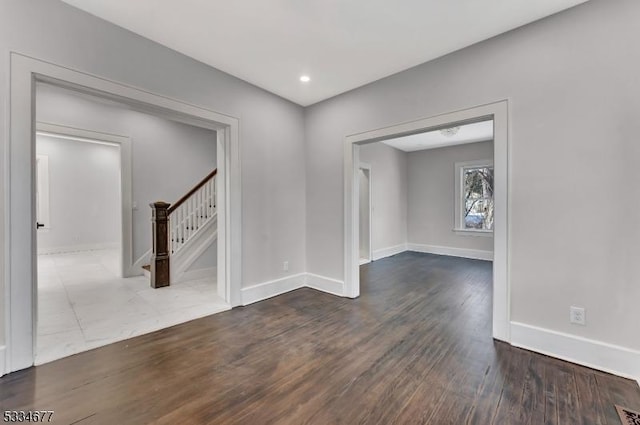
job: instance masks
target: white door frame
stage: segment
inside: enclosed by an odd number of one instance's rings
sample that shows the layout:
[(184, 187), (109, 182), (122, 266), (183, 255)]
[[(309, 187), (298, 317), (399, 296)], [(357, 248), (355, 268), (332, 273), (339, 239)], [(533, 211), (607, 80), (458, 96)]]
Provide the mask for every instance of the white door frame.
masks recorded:
[(345, 140), (344, 151), (344, 222), (345, 230), (344, 234), (345, 296), (353, 298), (358, 297), (360, 293), (359, 266), (359, 222), (358, 207), (359, 199), (357, 174), (359, 167), (359, 149), (360, 145), (423, 132), (433, 129), (442, 128), (453, 123), (475, 122), (492, 118), (494, 122), (494, 160), (495, 188), (493, 284), (493, 338), (510, 342), (510, 293), (509, 270), (509, 229), (510, 223), (509, 190), (510, 175), (509, 164), (508, 111), (508, 100), (498, 102), (409, 122), (348, 136)]
[(4, 261), (5, 337), (5, 373), (27, 368), (34, 364), (36, 325), (34, 317), (37, 310), (35, 204), (35, 88), (37, 82), (43, 82), (110, 99), (126, 104), (133, 109), (192, 125), (215, 130), (217, 134), (219, 196), (218, 222), (222, 224), (218, 229), (219, 246), (226, 248), (218, 251), (218, 282), (224, 282), (224, 298), (233, 307), (241, 304), (241, 185), (239, 137), (239, 120), (233, 117), (86, 73), (11, 52), (10, 57), (10, 95), (7, 146), (0, 151), (8, 152), (3, 161), (6, 172), (1, 178), (0, 193), (4, 206), (3, 239), (0, 244), (0, 256)]
[(115, 145), (119, 148), (120, 162), (120, 200), (121, 220), (120, 253), (121, 277), (128, 277), (140, 275), (133, 270), (132, 231), (132, 166), (131, 141), (129, 137), (60, 125), (42, 122), (36, 122), (36, 134), (90, 143), (95, 141), (104, 142)]
[(371, 262), (373, 261), (373, 253), (372, 228), (372, 222), (373, 216), (372, 212), (373, 208), (372, 197), (372, 172), (371, 165), (363, 162), (359, 162), (358, 168), (363, 170), (367, 170), (368, 176), (369, 208), (368, 214), (369, 216), (369, 228), (368, 232), (369, 236), (368, 255), (368, 261)]

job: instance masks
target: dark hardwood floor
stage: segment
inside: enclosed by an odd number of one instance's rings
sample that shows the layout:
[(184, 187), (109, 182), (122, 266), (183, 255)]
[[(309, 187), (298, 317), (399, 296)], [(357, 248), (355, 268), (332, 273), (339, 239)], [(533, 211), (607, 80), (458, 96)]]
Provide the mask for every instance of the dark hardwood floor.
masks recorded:
[(0, 379), (0, 410), (55, 410), (52, 422), (66, 424), (322, 424), (532, 424), (620, 424), (613, 403), (640, 411), (640, 389), (635, 382), (519, 349), (491, 340), (491, 263), (425, 254), (405, 253), (361, 267), (363, 295), (357, 300), (343, 299), (304, 288), (250, 306), (218, 314), (9, 375)]

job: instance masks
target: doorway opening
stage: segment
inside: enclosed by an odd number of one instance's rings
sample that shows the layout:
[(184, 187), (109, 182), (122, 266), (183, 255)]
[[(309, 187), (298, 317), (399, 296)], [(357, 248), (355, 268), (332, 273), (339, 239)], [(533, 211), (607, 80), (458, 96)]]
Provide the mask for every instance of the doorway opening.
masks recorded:
[(131, 217), (123, 212), (130, 208), (131, 188), (131, 145), (128, 137), (37, 121), (36, 126), (35, 143), (36, 159), (36, 183), (37, 255), (45, 255), (86, 251), (103, 251), (104, 256), (96, 252), (110, 272), (119, 278), (130, 275), (127, 259), (131, 254), (131, 239), (127, 237), (131, 230)]
[[(10, 165), (8, 175), (6, 235), (10, 235), (2, 249), (6, 254), (7, 278), (5, 288), (7, 319), (5, 372), (12, 372), (32, 366), (36, 358), (38, 322), (37, 223), (38, 215), (36, 174), (39, 161), (36, 156), (36, 91), (38, 86), (45, 85), (72, 92), (81, 97), (94, 97), (104, 104), (117, 103), (127, 109), (195, 128), (210, 131), (209, 143), (218, 157), (215, 190), (217, 233), (216, 269), (211, 271), (217, 284), (212, 293), (223, 298), (226, 309), (240, 304), (241, 241), (240, 204), (241, 197), (237, 119), (202, 108), (29, 57), (11, 52), (11, 68), (10, 135), (7, 161)], [(150, 332), (156, 324), (146, 323), (136, 333), (125, 330), (116, 338), (124, 339), (135, 334)], [(128, 211), (123, 201), (122, 218), (136, 210), (134, 190), (128, 199), (129, 205)], [(126, 260), (121, 274), (127, 275), (126, 265), (130, 262), (135, 267), (133, 256), (138, 248), (133, 242), (131, 255)], [(182, 321), (191, 319), (176, 313), (172, 319)], [(162, 304), (162, 300), (154, 298), (153, 302), (156, 307)], [(59, 108), (56, 112), (70, 112), (65, 108)], [(143, 204), (137, 204), (138, 210), (142, 210)], [(172, 179), (165, 187), (178, 180)], [(124, 242), (122, 252), (127, 248)], [(126, 315), (120, 315), (125, 322)], [(133, 279), (145, 279), (138, 276)]]
[[(216, 170), (216, 132), (125, 108), (123, 104), (39, 82), (36, 86), (36, 140), (37, 294), (38, 299), (35, 365), (228, 309), (228, 304), (220, 297), (216, 280), (217, 218), (214, 179), (206, 182), (207, 200), (203, 189), (187, 199), (189, 210), (180, 217), (194, 237), (189, 241), (180, 240), (180, 256), (171, 256), (171, 285), (156, 289), (141, 264), (149, 264), (152, 241), (150, 204), (159, 199), (182, 200), (202, 178)], [(172, 235), (174, 245), (178, 246), (177, 235)], [(206, 208), (198, 208), (206, 200)]]
[[(345, 143), (345, 295), (354, 298), (360, 295), (360, 224), (359, 163), (365, 161), (376, 169), (376, 178), (380, 179), (381, 170), (364, 150), (373, 144), (402, 142), (407, 150), (413, 149), (417, 138), (427, 134), (456, 140), (461, 129), (481, 125), (491, 128), (493, 144), (493, 153), (479, 153), (477, 157), (454, 160), (447, 166), (447, 178), (451, 181), (444, 193), (451, 205), (448, 209), (448, 225), (441, 229), (450, 238), (467, 239), (473, 246), (459, 247), (448, 246), (443, 242), (425, 242), (417, 240), (420, 231), (432, 234), (434, 229), (419, 228), (426, 223), (420, 220), (419, 213), (428, 210), (428, 203), (438, 203), (435, 193), (423, 199), (423, 205), (414, 205), (411, 211), (397, 211), (398, 220), (389, 222), (402, 229), (402, 217), (418, 225), (411, 227), (404, 223), (405, 234), (389, 232), (395, 238), (382, 247), (373, 246), (373, 260), (408, 250), (436, 254), (488, 260), (493, 260), (492, 323), (492, 334), (494, 338), (509, 342), (510, 336), (507, 244), (508, 214), (508, 170), (507, 101), (502, 101), (465, 110), (440, 115), (347, 137)], [(373, 181), (375, 221), (381, 213), (375, 205), (403, 206), (407, 204), (407, 193), (392, 189), (385, 191), (389, 199), (385, 200), (376, 195), (376, 182)], [(409, 178), (398, 171), (394, 178), (400, 180)], [(431, 148), (437, 148), (437, 140), (432, 140)], [(419, 183), (414, 183), (412, 187), (421, 189)], [(466, 142), (476, 142), (489, 139), (485, 138)], [(492, 199), (487, 199), (490, 192)], [(472, 143), (478, 146), (482, 143)]]

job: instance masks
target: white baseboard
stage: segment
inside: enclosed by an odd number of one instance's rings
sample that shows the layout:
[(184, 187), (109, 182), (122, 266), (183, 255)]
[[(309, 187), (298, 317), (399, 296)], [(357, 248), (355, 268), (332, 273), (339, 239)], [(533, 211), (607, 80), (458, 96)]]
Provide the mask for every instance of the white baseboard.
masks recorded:
[(451, 256), (458, 257), (491, 261), (493, 260), (493, 252), (491, 251), (458, 248), (432, 245), (409, 243), (407, 245), (407, 250), (417, 252)]
[(205, 268), (185, 271), (177, 282), (181, 282), (202, 279), (211, 277), (216, 278), (217, 276), (217, 267), (211, 267)]
[(339, 296), (344, 296), (344, 282), (334, 279), (310, 273), (301, 273), (290, 276), (262, 283), (245, 288), (242, 288), (242, 305), (247, 305), (273, 297), (287, 292), (306, 287)]
[(186, 280), (183, 276), (189, 269), (208, 248), (217, 241), (217, 214), (214, 214), (193, 234), (185, 245), (171, 256), (171, 280), (177, 282)]
[(6, 364), (6, 347), (4, 346), (0, 346), (0, 377), (5, 375), (7, 369)]
[(241, 289), (242, 297), (242, 305), (246, 306), (247, 305), (273, 297), (305, 286), (305, 272), (290, 276), (262, 283)]
[(375, 250), (373, 252), (373, 261), (374, 261), (394, 255), (401, 253), (407, 250), (407, 244), (401, 244), (399, 245), (393, 246)]
[(640, 383), (640, 351), (633, 350), (623, 347), (559, 332), (511, 321), (511, 344), (515, 346), (609, 373), (635, 380)]
[(344, 296), (344, 282), (334, 279), (318, 275), (317, 274), (307, 273), (305, 281), (306, 286), (313, 289), (339, 296)]
[(117, 243), (86, 244), (77, 245), (69, 246), (65, 246), (42, 248), (38, 247), (38, 255), (45, 255), (63, 253), (67, 253), (84, 251), (88, 251), (110, 249), (116, 249), (121, 246)]
[(410, 251), (458, 257), (491, 261), (493, 260), (493, 252), (491, 251), (468, 249), (431, 245), (411, 243), (406, 243), (373, 251), (373, 261), (401, 253), (405, 251)]
[(133, 275), (142, 275), (142, 266), (149, 264), (152, 251), (150, 248), (148, 251), (147, 251), (141, 256), (131, 265), (130, 272)]

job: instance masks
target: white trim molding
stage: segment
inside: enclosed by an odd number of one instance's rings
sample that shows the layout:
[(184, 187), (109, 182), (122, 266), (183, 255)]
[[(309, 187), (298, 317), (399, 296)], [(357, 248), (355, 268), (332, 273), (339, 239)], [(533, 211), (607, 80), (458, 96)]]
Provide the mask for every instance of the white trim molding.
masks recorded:
[(484, 237), (493, 237), (493, 231), (491, 230), (468, 229), (459, 229), (455, 228), (451, 230), (457, 235), (460, 236)]
[[(241, 304), (242, 260), (242, 195), (239, 132), (240, 121), (236, 118), (176, 99), (94, 75), (30, 57), (16, 52), (10, 52), (9, 92), (7, 137), (0, 139), (0, 151), (5, 167), (0, 188), (0, 198), (2, 202), (3, 230), (0, 234), (0, 255), (4, 260), (3, 268), (6, 334), (6, 372), (12, 372), (32, 366), (34, 362), (37, 312), (35, 206), (34, 180), (35, 176), (35, 97), (36, 83), (41, 82), (119, 102), (132, 109), (194, 126), (215, 130), (217, 134), (218, 170), (217, 186), (218, 236), (219, 243), (217, 269), (218, 294), (233, 307)], [(124, 206), (130, 215), (132, 208)]]
[[(132, 206), (132, 152), (131, 139), (127, 136), (113, 134), (43, 122), (36, 122), (36, 134), (51, 137), (88, 143), (102, 143), (117, 146), (119, 150), (120, 168), (120, 194), (121, 228), (120, 241), (116, 246), (121, 248), (120, 253), (121, 277), (131, 277), (137, 275), (137, 271), (133, 267)], [(37, 253), (47, 253), (52, 251), (42, 251)], [(54, 252), (71, 252), (69, 251), (53, 251)], [(99, 248), (85, 248), (89, 249), (101, 249)]]
[(35, 182), (37, 195), (36, 210), (36, 218), (40, 232), (47, 232), (51, 230), (50, 215), (50, 184), (49, 161), (49, 155), (36, 154), (36, 178)]
[(407, 246), (407, 250), (416, 252), (443, 255), (458, 257), (483, 260), (489, 261), (493, 261), (493, 252), (483, 250), (467, 249), (451, 247), (421, 244), (409, 243)]
[(345, 296), (352, 298), (358, 297), (360, 293), (359, 260), (359, 190), (357, 177), (360, 147), (365, 144), (377, 142), (392, 138), (417, 134), (449, 126), (482, 121), (493, 119), (494, 127), (494, 200), (495, 210), (494, 214), (493, 297), (492, 334), (495, 339), (510, 342), (510, 320), (509, 245), (510, 211), (509, 190), (510, 175), (509, 162), (509, 105), (507, 99), (496, 102), (433, 116), (418, 120), (346, 136), (344, 142), (344, 264)]
[(403, 252), (407, 250), (407, 244), (406, 243), (393, 246), (380, 249), (373, 251), (373, 261), (379, 260), (383, 258), (389, 257)]
[(242, 288), (242, 305), (244, 306), (270, 298), (301, 288), (305, 287), (305, 273), (301, 273), (261, 283), (244, 288)]
[(511, 322), (511, 345), (602, 371), (635, 380), (640, 383), (640, 351), (564, 333), (516, 322)]
[(152, 249), (150, 249), (147, 251), (132, 264), (132, 271), (134, 271), (138, 274), (134, 274), (134, 276), (139, 276), (143, 274), (143, 269), (141, 268), (145, 265), (150, 264), (150, 257), (152, 253)]
[(289, 276), (265, 282), (247, 287), (242, 289), (242, 305), (247, 305), (264, 300), (295, 290), (302, 288), (309, 288), (330, 294), (343, 297), (344, 296), (344, 282), (339, 280), (311, 273), (300, 273)]
[(217, 215), (214, 215), (199, 228), (195, 231), (194, 236), (185, 243), (182, 249), (172, 254), (170, 258), (170, 273), (172, 282), (180, 282), (195, 279), (189, 277), (189, 269), (200, 256), (212, 245), (217, 242)]
[(6, 351), (6, 347), (4, 346), (0, 346), (0, 377), (4, 376), (7, 372), (6, 363), (6, 357), (5, 353)]
[(368, 231), (368, 257), (365, 263), (361, 258), (360, 265), (365, 264), (370, 262), (374, 260), (373, 247), (373, 232), (372, 234), (373, 226), (373, 181), (371, 164), (363, 162), (359, 162), (359, 170), (367, 171), (368, 185), (368, 208), (368, 224), (369, 222)]
[(344, 296), (344, 282), (342, 281), (315, 274), (311, 273), (306, 273), (305, 280), (305, 286), (319, 291), (339, 296)]
[(464, 180), (463, 176), (466, 169), (490, 168), (494, 168), (493, 160), (489, 159), (478, 160), (455, 162), (454, 167), (455, 196), (454, 205), (455, 216), (454, 219), (454, 232), (459, 235), (471, 234), (480, 235), (493, 236), (493, 230), (468, 229), (464, 227), (465, 223), (464, 207), (465, 203), (465, 199)]

